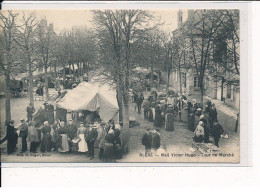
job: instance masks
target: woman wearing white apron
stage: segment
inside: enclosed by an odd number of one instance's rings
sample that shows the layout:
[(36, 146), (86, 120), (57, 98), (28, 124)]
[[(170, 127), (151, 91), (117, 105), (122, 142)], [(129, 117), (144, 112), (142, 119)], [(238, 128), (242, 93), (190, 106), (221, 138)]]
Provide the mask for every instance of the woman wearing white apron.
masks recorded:
[(86, 131), (86, 127), (84, 127), (83, 121), (82, 123), (81, 121), (80, 126), (78, 129), (78, 140), (79, 138), (78, 147), (78, 152), (83, 152), (83, 153), (88, 151), (87, 144), (84, 136)]

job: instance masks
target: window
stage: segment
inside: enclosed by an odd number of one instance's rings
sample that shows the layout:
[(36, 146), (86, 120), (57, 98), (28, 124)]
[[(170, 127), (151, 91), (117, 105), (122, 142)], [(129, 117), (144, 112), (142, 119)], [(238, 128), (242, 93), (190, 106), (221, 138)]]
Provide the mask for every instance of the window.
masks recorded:
[(227, 84), (227, 98), (230, 99), (231, 99), (231, 97), (232, 89), (231, 84)]
[(175, 71), (173, 73), (173, 81), (176, 82), (178, 81), (178, 73), (179, 72)]
[(182, 73), (182, 82), (184, 87), (186, 87), (186, 73)]
[(198, 77), (194, 77), (194, 88), (199, 87), (199, 78)]

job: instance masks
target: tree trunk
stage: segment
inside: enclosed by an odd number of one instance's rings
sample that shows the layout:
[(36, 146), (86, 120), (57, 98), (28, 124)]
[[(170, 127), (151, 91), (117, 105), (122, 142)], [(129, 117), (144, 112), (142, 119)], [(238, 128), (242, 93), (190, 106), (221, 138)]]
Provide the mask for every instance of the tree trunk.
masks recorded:
[(123, 108), (123, 122), (122, 139), (122, 148), (124, 153), (128, 153), (129, 151), (129, 109), (128, 102), (126, 105), (124, 101)]
[(223, 95), (224, 91), (224, 77), (222, 77), (221, 86), (221, 101), (225, 100), (224, 99)]
[(180, 86), (179, 84), (180, 88), (180, 92), (182, 95), (182, 80), (180, 66), (179, 69), (179, 82)]
[(30, 54), (28, 49), (27, 52), (27, 59), (29, 74), (29, 96), (30, 102), (34, 108), (33, 90), (33, 82), (32, 67), (31, 59)]
[(6, 81), (5, 86), (5, 106), (6, 123), (7, 125), (7, 122), (11, 120), (11, 109), (10, 102), (11, 98), (10, 83), (10, 76), (8, 71), (5, 75), (5, 83)]
[(117, 100), (119, 108), (119, 123), (123, 123), (123, 113), (122, 100), (122, 96), (121, 91), (118, 85), (117, 90)]
[(32, 70), (32, 66), (29, 62), (28, 66), (29, 64), (29, 94), (30, 102), (34, 108), (33, 90), (33, 79)]
[(48, 74), (47, 69), (47, 65), (45, 62), (44, 66), (45, 80), (45, 98), (47, 99), (44, 99), (48, 101), (49, 99), (48, 84)]
[(170, 70), (168, 70), (167, 75), (167, 91), (168, 91), (170, 83)]
[(200, 94), (201, 92), (200, 97), (201, 107), (203, 111), (203, 99), (204, 93), (204, 89), (203, 85), (201, 86), (200, 87)]
[(72, 63), (73, 73), (73, 83), (75, 80), (75, 70), (74, 63)]

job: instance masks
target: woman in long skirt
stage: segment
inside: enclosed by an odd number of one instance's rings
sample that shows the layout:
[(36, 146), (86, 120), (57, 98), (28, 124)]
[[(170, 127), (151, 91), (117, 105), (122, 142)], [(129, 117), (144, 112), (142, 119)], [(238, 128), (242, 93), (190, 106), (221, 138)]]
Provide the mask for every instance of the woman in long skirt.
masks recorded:
[(155, 108), (155, 118), (154, 125), (157, 127), (161, 127), (162, 123), (162, 122), (161, 107), (159, 103)]
[(78, 129), (78, 140), (79, 138), (78, 147), (78, 152), (82, 152), (84, 153), (88, 151), (87, 143), (86, 142), (84, 135), (86, 132), (86, 127), (84, 127), (83, 121), (82, 123), (81, 121), (80, 126)]
[(174, 109), (172, 105), (169, 105), (169, 106), (166, 111), (166, 115), (165, 126), (166, 131), (173, 131), (174, 129), (174, 118), (173, 113), (174, 115)]
[(42, 129), (42, 135), (41, 148), (41, 152), (50, 152), (51, 150), (51, 137), (50, 132), (51, 134), (51, 128), (48, 123), (48, 121), (45, 121), (44, 123), (44, 127)]
[(150, 106), (148, 113), (148, 120), (151, 122), (153, 122), (153, 112), (151, 107)]
[(58, 151), (61, 152), (68, 152), (69, 150), (69, 148), (68, 135), (67, 136), (68, 132), (67, 129), (65, 127), (65, 123), (62, 121), (60, 124), (60, 128), (58, 129), (57, 134), (59, 134), (60, 137), (58, 143), (59, 146)]

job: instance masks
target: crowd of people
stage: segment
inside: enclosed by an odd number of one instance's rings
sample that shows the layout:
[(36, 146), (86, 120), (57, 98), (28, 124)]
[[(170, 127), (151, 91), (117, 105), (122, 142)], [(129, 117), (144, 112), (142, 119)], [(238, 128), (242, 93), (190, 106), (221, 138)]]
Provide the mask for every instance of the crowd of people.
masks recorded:
[[(0, 141), (1, 143), (7, 140), (7, 153), (10, 154), (16, 151), (17, 139), (21, 138), (22, 145), (21, 152), (27, 152), (29, 143), (29, 151), (34, 153), (38, 151), (43, 153), (52, 151), (65, 152), (75, 152), (86, 153), (92, 160), (94, 157), (94, 148), (99, 148), (99, 158), (105, 161), (117, 159), (122, 157), (121, 141), (120, 136), (120, 125), (115, 125), (112, 119), (107, 123), (101, 122), (100, 118), (96, 119), (85, 115), (85, 118), (81, 112), (74, 118), (67, 121), (67, 119), (59, 116), (58, 111), (56, 114), (56, 121), (54, 115), (54, 106), (45, 101), (44, 108), (40, 107), (36, 114), (33, 106), (31, 102), (27, 108), (27, 122), (23, 118), (18, 129), (15, 128), (13, 119), (8, 123), (6, 137)], [(203, 111), (201, 106), (194, 98), (192, 101), (182, 94), (170, 91), (166, 94), (152, 91), (146, 100), (143, 93), (139, 91), (134, 93), (132, 102), (136, 103), (137, 112), (141, 114), (143, 108), (144, 119), (154, 123), (155, 131), (148, 128), (142, 139), (142, 143), (145, 147), (145, 153), (148, 154), (152, 151), (159, 149), (161, 144), (159, 131), (163, 126), (166, 131), (174, 131), (174, 122), (178, 120), (187, 124), (188, 129), (194, 132), (193, 141), (199, 143), (210, 143), (210, 136), (213, 137), (215, 145), (219, 148), (219, 139), (224, 132), (223, 128), (218, 122), (217, 111), (214, 103), (208, 101)], [(15, 132), (19, 130), (19, 133)]]
[[(21, 138), (22, 145), (20, 152), (23, 153), (29, 151), (33, 153), (39, 152), (43, 153), (50, 152), (59, 152), (63, 153), (67, 152), (80, 153), (85, 153), (90, 160), (94, 159), (95, 148), (99, 148), (99, 158), (104, 161), (113, 161), (122, 157), (120, 133), (121, 125), (116, 125), (112, 119), (107, 124), (97, 119), (93, 123), (80, 121), (76, 122), (71, 119), (68, 122), (59, 120), (58, 119), (53, 121), (54, 118), (52, 106), (45, 101), (45, 109), (40, 108), (36, 114), (33, 114), (35, 111), (31, 103), (27, 108), (27, 116), (28, 120), (22, 119), (19, 127), (15, 129), (13, 120), (9, 121), (5, 138), (2, 139), (0, 143), (7, 141), (7, 153), (10, 154), (14, 153), (17, 149), (18, 138)], [(43, 125), (39, 124), (43, 121)]]
[[(173, 91), (168, 91), (168, 94), (162, 93), (157, 93), (156, 91), (152, 91), (148, 97), (149, 98), (144, 99), (142, 94), (137, 94), (134, 102), (136, 103), (138, 107), (142, 106), (144, 115), (144, 119), (154, 123), (154, 127), (158, 129), (164, 127), (166, 131), (174, 131), (174, 121), (178, 120), (181, 122), (187, 123), (188, 129), (194, 132), (193, 141), (197, 143), (210, 143), (210, 136), (212, 136), (214, 140), (215, 145), (219, 148), (219, 140), (221, 136), (224, 132), (223, 127), (219, 124), (217, 116), (217, 111), (214, 103), (210, 101), (207, 102), (204, 110), (202, 110), (202, 106), (195, 99), (191, 100), (184, 95)], [(143, 146), (144, 145), (146, 150), (149, 150), (150, 148), (155, 149), (155, 147), (151, 147), (152, 143), (143, 143), (148, 141), (142, 141)], [(139, 108), (138, 110), (139, 114), (140, 112)], [(143, 136), (148, 136), (146, 134)], [(150, 131), (148, 134), (151, 134)]]

